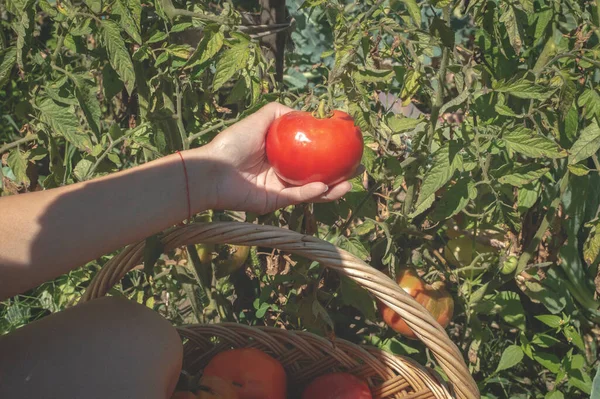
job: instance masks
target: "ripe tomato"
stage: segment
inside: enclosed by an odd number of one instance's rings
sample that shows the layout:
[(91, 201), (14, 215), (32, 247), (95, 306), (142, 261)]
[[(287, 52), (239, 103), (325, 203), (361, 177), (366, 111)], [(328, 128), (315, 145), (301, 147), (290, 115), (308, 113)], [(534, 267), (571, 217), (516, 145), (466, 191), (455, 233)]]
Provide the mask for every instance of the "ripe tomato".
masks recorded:
[(215, 356), (204, 369), (203, 377), (214, 376), (234, 383), (237, 389), (239, 399), (285, 399), (287, 379), (285, 371), (278, 361), (260, 350), (252, 348), (243, 348), (222, 352)]
[(335, 110), (330, 118), (318, 118), (307, 112), (293, 111), (282, 116), (275, 120), (269, 128), (266, 140), (266, 151), (268, 160), (280, 178), (293, 185), (302, 185), (312, 182), (322, 182), (328, 185), (332, 185), (351, 178), (360, 164), (364, 145), (361, 131), (355, 124), (351, 116), (344, 112)]
[(203, 376), (200, 382), (200, 388), (196, 399), (240, 399), (236, 388), (231, 381), (227, 381), (218, 377), (208, 376)]
[[(407, 268), (400, 271), (397, 276), (397, 282), (401, 288), (427, 309), (432, 316), (444, 327), (448, 325), (453, 315), (454, 307), (454, 302), (452, 297), (444, 288), (442, 282), (437, 282), (430, 285), (425, 283), (418, 275), (414, 269)], [(385, 304), (378, 302), (378, 308), (384, 321), (393, 329), (407, 338), (416, 339), (417, 337), (400, 316)]]
[(303, 392), (302, 399), (372, 399), (371, 393), (367, 384), (363, 381), (351, 374), (341, 373), (331, 373), (318, 377), (309, 384)]

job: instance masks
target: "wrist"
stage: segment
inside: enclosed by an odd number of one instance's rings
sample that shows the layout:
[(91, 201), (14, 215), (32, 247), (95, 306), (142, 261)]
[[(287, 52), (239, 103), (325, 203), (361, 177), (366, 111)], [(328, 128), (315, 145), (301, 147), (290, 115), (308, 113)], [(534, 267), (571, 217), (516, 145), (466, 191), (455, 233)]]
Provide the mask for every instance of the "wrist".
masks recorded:
[[(209, 209), (216, 209), (218, 202), (218, 189), (217, 185), (219, 169), (216, 161), (207, 146), (180, 152), (184, 160), (187, 171), (187, 185), (189, 193), (191, 211), (193, 215)], [(181, 173), (184, 174), (183, 165), (181, 165)]]

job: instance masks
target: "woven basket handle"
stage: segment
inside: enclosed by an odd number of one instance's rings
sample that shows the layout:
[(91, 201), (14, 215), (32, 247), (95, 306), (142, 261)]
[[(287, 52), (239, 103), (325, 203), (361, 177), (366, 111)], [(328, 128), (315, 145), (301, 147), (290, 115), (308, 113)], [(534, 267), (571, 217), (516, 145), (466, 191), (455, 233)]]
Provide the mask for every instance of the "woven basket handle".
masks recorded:
[[(228, 244), (268, 247), (299, 255), (322, 264), (350, 278), (366, 289), (379, 300), (401, 315), (403, 319), (419, 338), (432, 352), (449, 379), (457, 398), (462, 399), (479, 399), (480, 395), (476, 384), (467, 368), (460, 351), (437, 321), (424, 308), (387, 276), (348, 252), (340, 249), (330, 243), (323, 240), (278, 227), (236, 222), (216, 222), (192, 224), (175, 228), (162, 237), (165, 253), (183, 246), (201, 243)], [(144, 251), (145, 242), (139, 242), (126, 248), (111, 260), (99, 271), (82, 297), (82, 302), (103, 296), (134, 267), (142, 263)]]

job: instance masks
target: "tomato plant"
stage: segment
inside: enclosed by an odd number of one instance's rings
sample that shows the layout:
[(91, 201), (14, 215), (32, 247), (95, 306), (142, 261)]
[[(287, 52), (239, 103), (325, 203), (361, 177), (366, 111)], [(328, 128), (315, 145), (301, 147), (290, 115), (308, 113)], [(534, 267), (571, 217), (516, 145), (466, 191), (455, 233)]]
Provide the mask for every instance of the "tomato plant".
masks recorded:
[(237, 389), (239, 399), (286, 399), (286, 385), (287, 377), (285, 371), (279, 362), (267, 354), (257, 349), (251, 348), (243, 349), (235, 349), (222, 352), (213, 357), (203, 371), (203, 378), (212, 377), (217, 377), (225, 381), (231, 381)]
[(312, 182), (322, 182), (328, 185), (332, 185), (351, 178), (359, 166), (363, 151), (363, 139), (360, 129), (356, 126), (352, 117), (343, 111), (336, 110), (330, 115), (324, 115), (320, 117), (307, 112), (293, 111), (278, 118), (270, 125), (266, 140), (266, 148), (268, 160), (274, 168), (279, 177), (289, 183), (296, 185), (302, 185)]
[[(397, 282), (401, 288), (427, 309), (428, 312), (445, 328), (452, 319), (454, 311), (454, 301), (450, 293), (445, 290), (443, 282), (436, 282), (432, 284), (427, 284), (422, 280), (414, 269), (406, 268), (400, 271), (397, 275)], [(400, 315), (379, 301), (378, 307), (384, 321), (397, 332), (408, 338), (416, 339), (417, 337), (403, 320)]]
[(338, 372), (340, 373), (332, 373), (323, 375), (316, 378), (305, 388), (302, 394), (302, 399), (371, 399), (372, 395), (366, 382), (351, 374)]
[[(589, 397), (598, 368), (600, 308), (600, 222), (597, 216), (600, 205), (600, 44), (598, 2), (534, 0), (504, 1), (367, 0), (363, 1), (279, 0), (186, 1), (182, 0), (0, 0), (0, 195), (14, 195), (88, 180), (138, 165), (179, 150), (205, 145), (223, 128), (247, 116), (271, 100), (308, 114), (322, 103), (349, 115), (362, 134), (364, 174), (352, 179), (352, 189), (342, 200), (325, 204), (300, 204), (262, 216), (228, 211), (211, 212), (209, 219), (269, 224), (323, 238), (393, 277), (406, 265), (422, 271), (428, 281), (443, 280), (455, 300), (454, 318), (446, 330), (461, 350), (485, 398), (552, 399)], [(248, 259), (235, 271), (217, 275), (218, 267), (193, 246), (166, 253), (143, 271), (130, 272), (115, 289), (123, 296), (152, 308), (176, 325), (225, 321), (303, 330), (370, 344), (430, 365), (424, 345), (398, 334), (378, 317), (375, 302), (361, 287), (305, 259), (266, 248), (251, 248)], [(93, 275), (115, 254), (108, 254), (73, 272), (0, 304), (0, 334), (9, 333), (34, 320), (63, 309), (78, 300)], [(287, 155), (283, 161), (309, 162), (311, 158)], [(344, 140), (331, 141), (331, 154), (342, 148)], [(296, 179), (314, 173), (298, 167)], [(322, 171), (331, 163), (329, 157), (315, 166)], [(337, 118), (321, 118), (314, 123), (326, 124)]]

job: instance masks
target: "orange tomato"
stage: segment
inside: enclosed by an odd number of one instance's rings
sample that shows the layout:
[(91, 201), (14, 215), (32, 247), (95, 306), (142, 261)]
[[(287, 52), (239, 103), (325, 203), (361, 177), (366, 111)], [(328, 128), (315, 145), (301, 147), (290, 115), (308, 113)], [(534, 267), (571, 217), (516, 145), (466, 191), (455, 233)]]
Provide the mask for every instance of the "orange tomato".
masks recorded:
[(243, 348), (222, 352), (215, 356), (204, 369), (204, 376), (218, 377), (227, 381), (231, 381), (236, 387), (239, 399), (286, 399), (287, 376), (281, 364), (276, 359), (257, 349), (251, 348)]
[[(407, 268), (400, 271), (397, 276), (397, 282), (401, 288), (427, 309), (430, 314), (445, 328), (452, 318), (454, 309), (454, 302), (452, 296), (446, 291), (442, 282), (437, 282), (430, 285), (424, 282), (418, 275), (414, 269)], [(377, 305), (384, 321), (393, 329), (407, 338), (416, 339), (417, 337), (400, 316), (386, 305), (378, 301)]]

